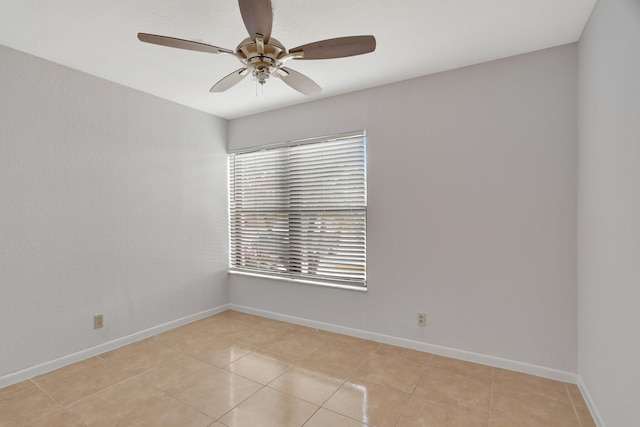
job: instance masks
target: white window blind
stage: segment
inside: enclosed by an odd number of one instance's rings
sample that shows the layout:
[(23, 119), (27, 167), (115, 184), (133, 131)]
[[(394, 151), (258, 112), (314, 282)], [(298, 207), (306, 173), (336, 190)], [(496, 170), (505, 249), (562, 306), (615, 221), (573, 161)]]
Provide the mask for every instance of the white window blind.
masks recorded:
[(364, 133), (352, 134), (265, 147), (257, 151), (231, 153), (229, 160), (230, 194), (230, 271), (273, 276), (281, 278), (339, 285), (366, 287), (366, 142)]

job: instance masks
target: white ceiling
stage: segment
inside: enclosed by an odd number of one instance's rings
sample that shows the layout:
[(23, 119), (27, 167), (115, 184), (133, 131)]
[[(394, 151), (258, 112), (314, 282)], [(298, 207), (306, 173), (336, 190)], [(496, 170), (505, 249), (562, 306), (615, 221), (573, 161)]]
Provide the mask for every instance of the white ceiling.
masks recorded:
[(135, 37), (139, 31), (201, 41), (233, 50), (247, 35), (236, 0), (58, 0), (0, 0), (0, 44), (227, 119), (389, 83), (577, 41), (597, 0), (272, 0), (274, 12), (273, 36), (288, 48), (323, 39), (350, 35), (373, 34), (378, 41), (375, 53), (350, 58), (310, 61), (290, 61), (288, 66), (307, 75), (324, 88), (322, 94), (310, 98), (300, 94), (277, 79), (270, 79), (261, 92), (251, 77), (224, 93), (212, 94), (208, 89), (218, 80), (242, 65), (235, 57), (174, 49), (142, 43)]

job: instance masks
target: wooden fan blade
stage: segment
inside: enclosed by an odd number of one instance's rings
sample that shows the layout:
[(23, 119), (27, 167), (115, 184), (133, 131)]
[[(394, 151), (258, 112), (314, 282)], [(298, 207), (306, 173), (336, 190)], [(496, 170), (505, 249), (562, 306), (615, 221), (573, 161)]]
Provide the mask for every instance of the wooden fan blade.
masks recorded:
[(305, 95), (310, 96), (315, 95), (321, 92), (322, 88), (316, 83), (308, 77), (287, 67), (281, 67), (281, 71), (278, 75), (287, 85)]
[(212, 87), (211, 86), (210, 92), (221, 92), (225, 91), (238, 83), (244, 79), (248, 73), (246, 68), (241, 68), (226, 76), (219, 81)]
[(252, 41), (256, 41), (256, 34), (262, 34), (265, 43), (268, 42), (271, 34), (273, 18), (273, 14), (271, 2), (270, 0), (239, 0), (240, 11), (246, 28)]
[(181, 39), (172, 37), (156, 35), (144, 33), (138, 33), (138, 39), (143, 42), (164, 46), (182, 49), (218, 54), (219, 53), (229, 53), (233, 54), (234, 52), (228, 49), (218, 47), (204, 43)]
[(363, 36), (354, 36), (329, 39), (307, 44), (290, 49), (289, 53), (303, 52), (304, 57), (295, 59), (327, 59), (345, 57), (358, 55), (373, 52), (376, 47), (376, 41), (374, 36), (370, 35)]

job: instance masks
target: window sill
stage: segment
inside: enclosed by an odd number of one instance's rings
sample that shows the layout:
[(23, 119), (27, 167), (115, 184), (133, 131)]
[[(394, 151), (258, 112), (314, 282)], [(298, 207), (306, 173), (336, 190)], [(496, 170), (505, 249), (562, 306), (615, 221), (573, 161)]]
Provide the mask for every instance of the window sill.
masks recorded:
[(301, 284), (325, 287), (360, 292), (367, 292), (368, 288), (364, 286), (349, 285), (322, 281), (317, 281), (306, 279), (302, 279), (258, 273), (240, 270), (230, 269), (229, 268), (228, 273), (233, 274), (276, 280)]

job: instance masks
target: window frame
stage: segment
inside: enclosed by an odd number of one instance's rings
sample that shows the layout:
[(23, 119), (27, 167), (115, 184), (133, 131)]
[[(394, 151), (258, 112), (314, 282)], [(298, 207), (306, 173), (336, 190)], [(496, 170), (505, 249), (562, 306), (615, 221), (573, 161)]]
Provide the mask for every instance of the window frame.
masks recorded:
[[(306, 284), (358, 291), (367, 291), (366, 245), (367, 217), (367, 139), (365, 130), (352, 132), (265, 145), (235, 150), (231, 150), (228, 155), (228, 175), (229, 243), (229, 273)], [(328, 277), (314, 272), (318, 277), (310, 277), (311, 265), (308, 261), (306, 275), (297, 275), (291, 271), (290, 257), (284, 263), (286, 272), (263, 271), (252, 268), (244, 268), (234, 265), (234, 255), (236, 260), (240, 257), (237, 253), (242, 244), (242, 238), (234, 244), (233, 233), (243, 229), (232, 223), (239, 220), (233, 214), (236, 184), (234, 173), (238, 173), (234, 162), (237, 155), (265, 152), (312, 144), (334, 143), (350, 139), (361, 139), (353, 144), (361, 144), (361, 151), (362, 171), (355, 176), (362, 176), (362, 182), (355, 187), (361, 188), (362, 204), (354, 208), (339, 208), (327, 209), (326, 212), (334, 212), (328, 218), (342, 218), (341, 215), (348, 216), (353, 215), (361, 236), (361, 250), (353, 252), (362, 256), (362, 279), (351, 279), (347, 276), (341, 277)], [(278, 212), (287, 217), (287, 240), (297, 233), (291, 233), (291, 215), (295, 215), (295, 209), (288, 208)], [(327, 224), (323, 222), (326, 217), (320, 216), (320, 227), (329, 230)], [(293, 245), (299, 248), (309, 241), (303, 238), (301, 245)], [(299, 263), (298, 269), (302, 264), (302, 257), (294, 259)], [(339, 244), (344, 244), (341, 235), (337, 237)], [(346, 228), (342, 227), (338, 233), (343, 233)], [(328, 252), (323, 260), (327, 260), (326, 256), (334, 255)], [(346, 214), (335, 214), (343, 210)], [(298, 233), (297, 240), (304, 233)], [(322, 257), (318, 257), (317, 262), (321, 262)], [(342, 268), (334, 265), (333, 269)], [(291, 203), (291, 199), (287, 198), (287, 202)], [(288, 251), (292, 247), (287, 245)], [(290, 174), (292, 170), (286, 170)]]

